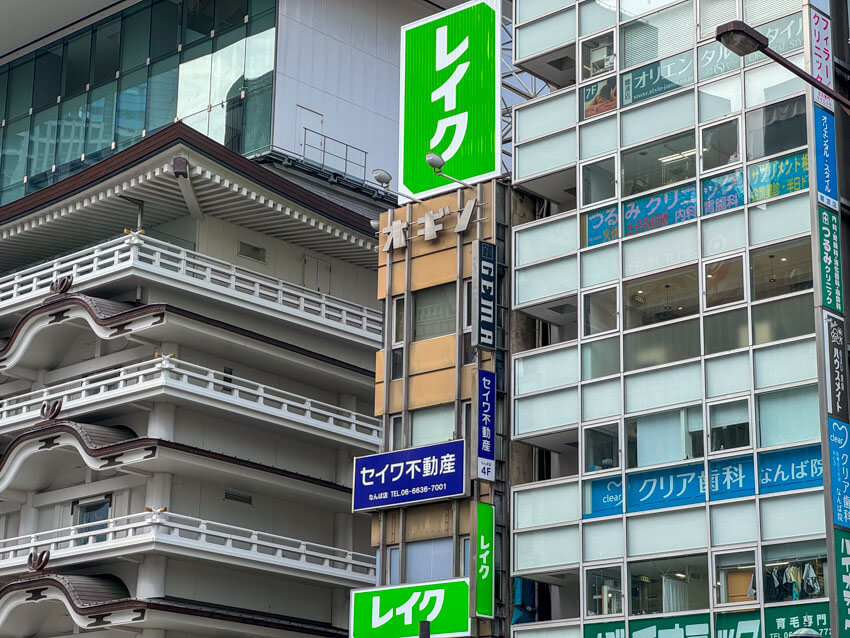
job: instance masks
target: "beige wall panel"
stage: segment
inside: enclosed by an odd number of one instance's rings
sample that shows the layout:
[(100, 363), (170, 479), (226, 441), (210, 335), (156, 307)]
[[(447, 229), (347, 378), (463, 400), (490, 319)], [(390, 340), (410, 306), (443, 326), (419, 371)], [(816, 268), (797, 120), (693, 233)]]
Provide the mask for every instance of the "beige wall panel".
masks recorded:
[(450, 500), (416, 507), (407, 508), (405, 516), (405, 542), (447, 537), (452, 535), (453, 521), (452, 509)]
[(413, 409), (437, 405), (454, 401), (455, 393), (455, 379), (454, 368), (412, 376), (409, 381), (409, 409)]
[(442, 251), (421, 256), (411, 262), (411, 291), (457, 281), (456, 251), (450, 251)]
[(383, 381), (375, 384), (374, 412), (374, 416), (381, 416), (383, 413), (383, 398), (384, 386)]
[(463, 366), (461, 370), (461, 399), (471, 399), (473, 395), (473, 391), (475, 376), (475, 366), (473, 365)]
[(454, 334), (424, 340), (410, 343), (410, 375), (454, 367), (456, 359), (456, 338)]
[[(402, 407), (402, 393), (403, 385), (401, 379), (397, 379), (390, 382), (390, 386), (389, 409), (390, 413), (395, 413), (401, 411)], [(375, 405), (374, 410), (375, 416), (383, 416), (383, 402), (384, 382), (375, 384)]]
[(375, 379), (376, 383), (381, 383), (384, 379), (384, 370), (385, 352), (383, 349), (376, 352), (375, 361)]
[(475, 507), (475, 501), (471, 500), (467, 501), (462, 501), (458, 503), (459, 511), (459, 528), (458, 533), (461, 535), (470, 534), (471, 526), (471, 508)]

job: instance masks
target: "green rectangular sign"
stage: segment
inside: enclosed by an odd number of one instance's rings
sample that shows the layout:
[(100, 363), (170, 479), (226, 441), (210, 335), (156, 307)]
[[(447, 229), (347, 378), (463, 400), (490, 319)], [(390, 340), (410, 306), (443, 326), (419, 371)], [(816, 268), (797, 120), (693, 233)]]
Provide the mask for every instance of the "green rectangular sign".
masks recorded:
[(822, 305), (830, 309), (843, 314), (843, 293), (841, 263), (840, 222), (838, 214), (822, 206), (818, 206), (821, 280), (822, 284)]
[(474, 0), (402, 27), (401, 36), (400, 120), (399, 125), (399, 190), (402, 194), (426, 197), (456, 189), (457, 184), (435, 173), (425, 160), (426, 153), (432, 152), (440, 155), (445, 162), (443, 170), (451, 177), (469, 182), (485, 180), (500, 174), (501, 158), (500, 50), (501, 0)]
[(584, 638), (625, 638), (625, 623), (622, 621), (604, 623), (586, 624), (584, 627)]
[(710, 638), (710, 618), (708, 614), (698, 614), (694, 615), (635, 620), (629, 621), (629, 638), (649, 638), (657, 636), (681, 636), (689, 638)]
[(716, 614), (715, 619), (715, 638), (762, 638), (761, 627), (761, 613), (757, 610), (751, 610), (749, 611), (742, 611)]
[(430, 622), (431, 637), (449, 637), (471, 636), (471, 621), (469, 611), (469, 580), (464, 578), (444, 581), (358, 590), (352, 592), (350, 614), (350, 638), (418, 638), (419, 622), (426, 620)]
[(827, 602), (818, 603), (765, 607), (764, 613), (765, 617), (765, 623), (764, 632), (765, 638), (788, 638), (797, 630), (807, 625), (825, 637), (831, 637), (829, 614), (829, 606)]
[(850, 532), (838, 527), (834, 527), (835, 555), (835, 568), (837, 591), (838, 626), (842, 636), (850, 636)]
[(495, 521), (494, 506), (486, 503), (476, 502), (476, 531), (475, 560), (475, 615), (482, 618), (493, 618), (495, 602), (495, 553), (497, 549), (495, 545)]

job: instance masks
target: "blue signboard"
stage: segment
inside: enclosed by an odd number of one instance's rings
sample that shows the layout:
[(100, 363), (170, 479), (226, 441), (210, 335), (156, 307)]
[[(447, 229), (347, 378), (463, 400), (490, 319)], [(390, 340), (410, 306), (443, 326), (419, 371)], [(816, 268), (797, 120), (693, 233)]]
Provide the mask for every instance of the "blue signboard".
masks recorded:
[(817, 186), (817, 197), (819, 203), (838, 212), (837, 158), (835, 140), (835, 126), (833, 114), (815, 105), (814, 110), (816, 158)]
[(803, 447), (758, 454), (760, 493), (765, 494), (821, 486), (823, 482), (823, 469), (820, 445), (812, 445)]
[(495, 373), (480, 368), (478, 372), (477, 395), (477, 477), (483, 480), (494, 481), (495, 467), (495, 443), (494, 439), (495, 417), (495, 402), (496, 380)]
[(833, 518), (834, 525), (850, 528), (850, 426), (846, 423), (829, 417), (830, 480), (832, 488)]
[(808, 153), (804, 151), (792, 155), (763, 162), (749, 166), (747, 170), (748, 175), (749, 197), (750, 203), (756, 202), (808, 188)]
[(739, 170), (733, 172), (703, 180), (701, 184), (702, 192), (702, 215), (708, 215), (744, 206), (745, 201), (744, 194), (743, 171)]
[(616, 205), (607, 208), (585, 213), (583, 217), (584, 235), (585, 233), (583, 246), (588, 247), (604, 243), (619, 238), (619, 224), (618, 209)]
[[(613, 515), (622, 514), (623, 497), (622, 484), (622, 479), (617, 476), (597, 479), (589, 482), (590, 496), (589, 500), (590, 508), (583, 515), (584, 519)], [(586, 511), (588, 499), (585, 497)]]
[(628, 475), (627, 504), (627, 512), (633, 512), (699, 503), (705, 501), (705, 484), (703, 463), (698, 463), (632, 474)]
[(466, 494), (465, 465), (465, 443), (462, 439), (448, 442), (355, 458), (354, 469), (353, 510), (358, 511), (410, 504), (424, 501), (462, 496)]
[(476, 241), (477, 246), (473, 246), (473, 288), (475, 292), (472, 309), (475, 325), (471, 338), (473, 347), (478, 347), (490, 349), (495, 349), (495, 311), (496, 265), (495, 261), (496, 249), (494, 244), (481, 241)]
[(694, 63), (692, 51), (655, 62), (622, 74), (621, 83), (622, 106), (628, 106), (678, 89), (692, 84), (694, 80)]
[(752, 456), (745, 456), (711, 461), (709, 467), (709, 482), (710, 500), (714, 501), (749, 496), (755, 494), (755, 474)]
[(697, 218), (696, 186), (692, 184), (630, 201), (624, 205), (624, 235), (629, 236)]

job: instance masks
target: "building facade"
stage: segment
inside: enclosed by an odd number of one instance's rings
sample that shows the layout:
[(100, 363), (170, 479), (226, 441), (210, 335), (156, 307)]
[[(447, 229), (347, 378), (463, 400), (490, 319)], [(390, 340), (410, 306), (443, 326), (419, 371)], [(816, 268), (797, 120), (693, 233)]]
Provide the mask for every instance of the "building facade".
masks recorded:
[[(551, 93), (514, 108), (513, 187), (540, 197), (534, 220), (512, 228), (512, 300), (517, 335), (511, 355), (511, 572), (515, 581), (512, 635), (605, 638), (787, 636), (806, 624), (825, 636), (846, 635), (843, 596), (834, 596), (843, 564), (833, 564), (839, 543), (837, 499), (847, 468), (846, 456), (830, 469), (828, 428), (847, 420), (833, 393), (843, 394), (844, 345), (841, 249), (843, 175), (827, 163), (837, 152), (830, 108), (788, 71), (757, 53), (740, 59), (714, 39), (717, 25), (742, 19), (767, 37), (773, 50), (828, 82), (846, 68), (846, 8), (835, 5), (830, 24), (828, 3), (764, 2), (760, 0), (528, 2), (514, 3), (515, 64), (550, 83)], [(820, 65), (832, 53), (835, 68)]]
[(351, 511), (353, 458), (381, 451), (385, 437), (380, 419), (373, 416), (375, 355), (383, 346), (383, 321), (377, 289), (378, 245), (371, 223), (393, 198), (371, 180), (371, 169), (396, 157), (398, 28), (437, 9), (420, 1), (335, 3), (211, 0), (15, 2), (4, 5), (0, 44), (0, 614), (0, 635), (50, 637), (88, 633), (99, 636), (346, 636), (350, 590), (375, 585), (379, 570), (368, 515)]

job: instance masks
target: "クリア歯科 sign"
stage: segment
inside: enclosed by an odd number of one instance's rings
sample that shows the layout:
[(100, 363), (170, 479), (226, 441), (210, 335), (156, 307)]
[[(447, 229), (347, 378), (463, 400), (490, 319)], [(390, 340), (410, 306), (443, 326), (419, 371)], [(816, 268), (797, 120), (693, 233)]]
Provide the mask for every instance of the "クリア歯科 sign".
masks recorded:
[(501, 71), (501, 11), (500, 0), (474, 0), (401, 27), (400, 119), (399, 128), (399, 189), (402, 194), (426, 197), (457, 188), (457, 184), (437, 174), (425, 161), (426, 153), (433, 152), (443, 157), (445, 174), (469, 182), (480, 181), (499, 175), (501, 166)]
[(469, 636), (471, 632), (471, 620), (469, 612), (469, 582), (466, 578), (451, 580), (353, 591), (351, 595), (350, 614), (350, 638), (417, 638), (419, 634), (419, 621), (430, 621), (430, 635), (434, 638)]

